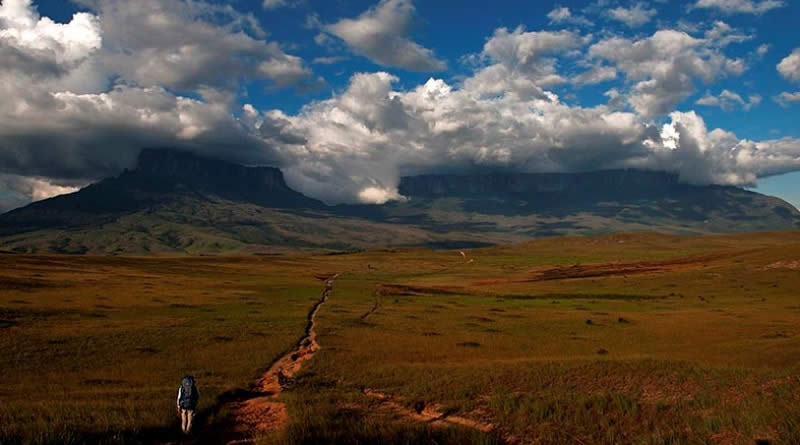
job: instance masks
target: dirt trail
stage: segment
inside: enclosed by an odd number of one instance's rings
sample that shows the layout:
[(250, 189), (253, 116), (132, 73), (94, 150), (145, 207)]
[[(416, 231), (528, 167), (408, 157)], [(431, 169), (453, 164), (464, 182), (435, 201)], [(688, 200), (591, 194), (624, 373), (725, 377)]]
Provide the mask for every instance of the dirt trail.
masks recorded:
[(512, 445), (520, 443), (518, 438), (503, 431), (492, 423), (471, 419), (464, 417), (451, 415), (441, 411), (441, 407), (437, 405), (427, 405), (421, 404), (413, 409), (404, 406), (402, 398), (367, 389), (362, 392), (367, 396), (379, 402), (379, 408), (386, 410), (413, 421), (426, 423), (432, 426), (439, 426), (454, 425), (472, 429), (487, 433), (498, 432), (504, 443)]
[(361, 315), (359, 319), (362, 321), (364, 321), (370, 316), (379, 310), (382, 305), (382, 297), (377, 288), (373, 294), (375, 298), (375, 301), (372, 307), (368, 311)]
[[(258, 381), (253, 389), (254, 397), (241, 401), (232, 403), (230, 408), (233, 413), (233, 420), (230, 433), (246, 437), (251, 437), (260, 433), (278, 431), (285, 427), (288, 421), (288, 416), (285, 404), (279, 400), (279, 396), (285, 386), (291, 383), (294, 377), (300, 370), (304, 362), (312, 358), (315, 353), (320, 349), (315, 329), (315, 318), (320, 308), (328, 299), (338, 274), (325, 280), (325, 287), (320, 298), (312, 308), (307, 317), (307, 324), (304, 336), (300, 340), (295, 349), (278, 359)], [(248, 439), (227, 442), (230, 443), (247, 443)]]

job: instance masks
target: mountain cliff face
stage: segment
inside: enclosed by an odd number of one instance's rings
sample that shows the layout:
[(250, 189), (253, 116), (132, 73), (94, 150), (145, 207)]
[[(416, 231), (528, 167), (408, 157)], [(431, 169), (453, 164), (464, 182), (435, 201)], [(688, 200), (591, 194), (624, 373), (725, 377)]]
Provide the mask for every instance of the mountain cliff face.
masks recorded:
[[(167, 149), (146, 149), (141, 152), (134, 174), (144, 177), (156, 179), (165, 179), (183, 184), (197, 190), (206, 190), (221, 194), (240, 195), (251, 195), (256, 199), (274, 199), (289, 202), (286, 198), (290, 197), (309, 204), (313, 201), (290, 189), (287, 185), (280, 170), (272, 167), (246, 167), (238, 164), (201, 157), (185, 152)], [(312, 205), (320, 205), (317, 201)]]
[(102, 223), (122, 215), (153, 209), (190, 199), (199, 200), (224, 200), (248, 203), (270, 208), (287, 209), (322, 209), (324, 204), (301, 194), (288, 187), (279, 169), (270, 167), (247, 167), (229, 162), (211, 159), (172, 149), (144, 149), (139, 156), (136, 168), (86, 187), (78, 192), (33, 203), (0, 216), (0, 236), (48, 228), (73, 227), (96, 223)]
[(736, 231), (734, 224), (738, 221), (743, 227), (760, 219), (764, 222), (764, 229), (790, 226), (799, 213), (794, 207), (780, 199), (763, 195), (736, 187), (715, 185), (699, 186), (681, 183), (675, 174), (653, 171), (609, 170), (583, 173), (555, 173), (535, 174), (511, 173), (476, 175), (427, 175), (403, 178), (399, 190), (404, 196), (433, 205), (437, 202), (458, 199), (462, 210), (469, 213), (511, 216), (530, 215), (562, 217), (588, 212), (599, 216), (616, 217), (620, 220), (635, 220), (660, 226), (657, 220), (661, 217), (663, 224), (669, 221), (680, 224), (698, 221), (708, 222), (723, 217), (729, 227), (718, 226), (713, 231)]
[(677, 175), (661, 172), (656, 172), (629, 170), (609, 170), (583, 173), (540, 173), (536, 174), (514, 173), (498, 173), (478, 175), (425, 175), (403, 178), (399, 188), (401, 195), (430, 198), (448, 196), (475, 197), (473, 196), (509, 197), (533, 200), (552, 195), (559, 195), (584, 200), (602, 199), (611, 200), (651, 197), (649, 196), (693, 191), (695, 187), (679, 183)]
[(674, 233), (708, 233), (800, 229), (800, 212), (780, 199), (732, 187), (681, 184), (675, 175), (659, 172), (617, 170), (567, 174), (496, 173), (469, 175), (427, 175), (402, 178), (399, 190), (409, 200), (378, 206), (354, 205), (327, 206), (289, 188), (278, 168), (244, 166), (170, 149), (143, 149), (136, 168), (87, 187), (75, 193), (41, 201), (0, 216), (0, 248), (32, 252), (105, 253), (212, 253), (280, 248), (343, 249), (396, 245), (471, 246), (520, 241), (533, 237), (630, 231), (656, 231)]

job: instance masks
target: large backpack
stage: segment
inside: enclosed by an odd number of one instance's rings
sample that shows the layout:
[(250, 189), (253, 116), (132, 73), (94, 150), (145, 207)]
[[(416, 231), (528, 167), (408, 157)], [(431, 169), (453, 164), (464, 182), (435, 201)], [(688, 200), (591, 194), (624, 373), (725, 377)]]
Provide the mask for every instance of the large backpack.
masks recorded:
[(181, 387), (181, 396), (179, 402), (180, 409), (194, 410), (196, 407), (198, 399), (198, 393), (193, 376), (186, 376), (182, 378)]

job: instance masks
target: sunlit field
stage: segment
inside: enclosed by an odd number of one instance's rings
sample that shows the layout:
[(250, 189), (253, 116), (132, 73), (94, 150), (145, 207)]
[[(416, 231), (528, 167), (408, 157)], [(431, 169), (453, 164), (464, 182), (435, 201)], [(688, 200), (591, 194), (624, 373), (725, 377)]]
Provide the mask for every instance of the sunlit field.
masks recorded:
[(556, 238), (511, 246), (461, 251), (394, 249), (337, 255), (138, 258), (0, 255), (0, 443), (171, 442), (178, 436), (173, 397), (182, 374), (197, 375), (202, 397), (195, 441), (224, 424), (226, 397), (247, 391), (270, 364), (294, 346), (303, 333), (307, 314), (324, 287), (320, 278), (340, 272), (330, 297), (317, 314), (316, 334), (321, 348), (286, 385), (279, 399), (287, 405), (288, 423), (276, 431), (252, 433), (260, 443), (592, 443), (800, 443), (800, 233), (686, 237), (644, 234), (581, 238)]

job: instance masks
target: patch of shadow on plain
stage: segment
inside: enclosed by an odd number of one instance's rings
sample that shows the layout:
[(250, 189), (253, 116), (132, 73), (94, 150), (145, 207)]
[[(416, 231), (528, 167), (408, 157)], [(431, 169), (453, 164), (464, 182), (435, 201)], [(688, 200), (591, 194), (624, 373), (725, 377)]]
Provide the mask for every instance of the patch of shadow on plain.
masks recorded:
[(93, 312), (80, 312), (83, 317), (96, 319), (103, 318), (108, 318), (108, 315), (104, 313), (99, 312), (95, 312), (91, 311)]
[(481, 344), (477, 342), (472, 341), (468, 341), (466, 342), (460, 342), (456, 344), (456, 345), (460, 347), (471, 348), (477, 348), (481, 346)]
[(524, 315), (518, 314), (512, 314), (509, 313), (505, 314), (499, 314), (499, 316), (506, 318), (517, 319), (521, 319), (528, 318)]
[[(138, 445), (158, 443), (196, 443), (194, 437), (200, 437), (199, 427), (188, 440), (180, 432), (177, 415), (171, 425), (165, 426), (137, 428), (133, 430), (97, 432), (70, 432), (70, 443), (76, 443), (88, 445), (125, 444), (134, 444)], [(12, 435), (4, 438), (4, 444), (27, 444), (30, 439)], [(59, 439), (41, 443), (48, 445), (57, 445), (65, 443)], [(196, 416), (195, 424), (200, 424)]]
[(17, 290), (25, 292), (31, 292), (37, 289), (63, 287), (71, 287), (70, 283), (59, 283), (33, 278), (22, 278), (0, 277), (0, 288), (7, 290)]
[(9, 320), (0, 320), (0, 329), (5, 329), (13, 327), (18, 325), (19, 324), (15, 321)]
[(625, 301), (656, 300), (660, 300), (670, 298), (665, 295), (636, 295), (618, 294), (610, 293), (606, 294), (554, 293), (536, 295), (504, 295), (503, 298), (521, 300), (537, 300), (541, 299), (554, 300), (621, 300)]
[(150, 347), (140, 347), (135, 349), (137, 352), (145, 354), (156, 354), (160, 352), (158, 349)]
[(226, 336), (216, 336), (211, 338), (212, 342), (223, 343), (228, 343), (234, 341), (234, 338)]
[(94, 386), (120, 386), (126, 384), (126, 381), (117, 379), (87, 379), (80, 382), (81, 385)]
[(344, 323), (350, 326), (356, 327), (371, 328), (377, 328), (379, 325), (370, 321), (366, 320), (356, 319), (355, 320), (351, 320)]
[(491, 247), (495, 246), (497, 244), (484, 242), (465, 240), (446, 240), (442, 241), (436, 241), (413, 245), (411, 247), (426, 247), (435, 250), (471, 249)]
[(790, 334), (786, 332), (778, 332), (774, 333), (771, 333), (762, 335), (761, 338), (766, 339), (786, 339), (792, 337), (792, 334)]
[(442, 334), (437, 332), (431, 331), (427, 331), (422, 333), (423, 336), (428, 337), (441, 336)]

